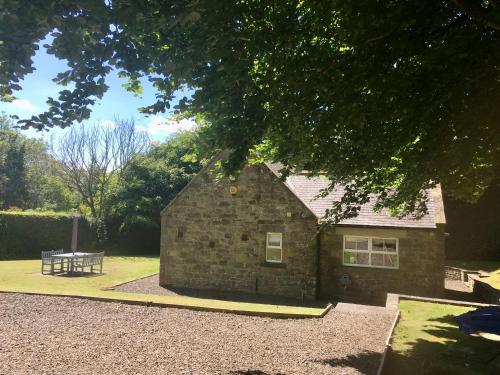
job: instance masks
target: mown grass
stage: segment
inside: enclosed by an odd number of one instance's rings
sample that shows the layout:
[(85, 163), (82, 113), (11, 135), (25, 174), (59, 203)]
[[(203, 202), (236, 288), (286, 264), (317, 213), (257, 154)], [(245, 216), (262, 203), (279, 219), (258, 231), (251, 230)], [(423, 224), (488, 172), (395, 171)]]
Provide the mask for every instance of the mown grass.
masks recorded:
[(399, 305), (401, 316), (393, 336), (392, 351), (389, 355), (384, 370), (384, 375), (407, 374), (452, 374), (469, 375), (498, 373), (497, 363), (500, 359), (500, 343), (492, 341), (479, 337), (466, 335), (460, 331), (454, 321), (455, 317), (475, 308), (406, 300), (402, 300)]
[[(89, 276), (74, 276), (72, 277), (60, 275), (41, 275), (41, 260), (35, 260), (5, 261), (0, 262), (0, 290), (6, 290), (33, 292), (45, 292), (78, 294), (81, 293), (93, 293), (120, 283), (131, 281), (140, 278), (158, 273), (159, 265), (159, 258), (155, 257), (135, 257), (105, 256), (103, 266), (103, 275), (97, 273)], [(50, 269), (46, 265), (45, 273)]]
[(87, 297), (96, 297), (100, 298), (153, 303), (181, 307), (262, 315), (266, 315), (298, 317), (318, 317), (323, 313), (325, 306), (318, 307), (289, 306), (229, 301), (181, 296), (151, 295), (147, 294), (120, 292), (106, 289), (122, 283), (131, 281), (158, 273), (159, 267), (159, 257), (140, 257), (106, 256), (104, 260), (103, 274), (81, 276), (41, 275), (41, 260), (0, 261), (0, 291), (9, 292), (18, 292)]

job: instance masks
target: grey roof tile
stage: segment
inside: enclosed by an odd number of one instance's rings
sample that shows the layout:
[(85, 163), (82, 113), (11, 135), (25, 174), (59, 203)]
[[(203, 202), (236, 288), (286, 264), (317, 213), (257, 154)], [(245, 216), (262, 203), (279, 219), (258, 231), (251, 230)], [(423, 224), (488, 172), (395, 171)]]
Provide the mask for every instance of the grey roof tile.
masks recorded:
[[(286, 178), (285, 184), (315, 215), (319, 219), (324, 217), (327, 209), (332, 207), (333, 202), (339, 201), (344, 194), (344, 187), (338, 186), (325, 197), (319, 197), (320, 193), (329, 186), (330, 180), (321, 176), (311, 177), (300, 174), (297, 175), (292, 175)], [(427, 204), (428, 212), (424, 217), (418, 219), (410, 217), (399, 218), (390, 215), (388, 209), (384, 209), (378, 213), (373, 210), (375, 199), (371, 199), (368, 203), (362, 206), (357, 217), (342, 220), (338, 225), (368, 226), (391, 227), (424, 228), (436, 228), (434, 217), (434, 203), (432, 198)], [(266, 163), (269, 169), (279, 176), (280, 176), (279, 170), (283, 167), (279, 164), (273, 163)]]

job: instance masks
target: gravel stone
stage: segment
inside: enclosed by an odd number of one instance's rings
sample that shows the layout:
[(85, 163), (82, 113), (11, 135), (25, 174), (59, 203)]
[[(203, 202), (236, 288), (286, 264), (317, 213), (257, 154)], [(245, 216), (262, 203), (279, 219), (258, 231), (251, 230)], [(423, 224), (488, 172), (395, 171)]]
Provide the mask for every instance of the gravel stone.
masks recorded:
[(121, 285), (114, 288), (114, 290), (124, 292), (141, 293), (145, 294), (162, 295), (177, 295), (179, 294), (170, 289), (163, 287), (159, 285), (159, 274), (151, 276), (132, 281)]
[(188, 296), (198, 298), (205, 298), (256, 303), (284, 305), (295, 305), (300, 304), (306, 306), (324, 306), (324, 304), (313, 301), (300, 301), (296, 299), (283, 297), (257, 294), (233, 291), (225, 291), (205, 289), (179, 288), (165, 287), (159, 285), (159, 274), (132, 281), (113, 288), (115, 291), (157, 295), (182, 296)]
[(322, 319), (286, 320), (166, 308), (137, 306), (61, 297), (0, 293), (0, 374), (216, 374), (253, 375), (301, 374), (375, 374), (394, 315), (381, 308), (358, 309), (355, 305), (342, 304), (342, 308), (333, 309)]

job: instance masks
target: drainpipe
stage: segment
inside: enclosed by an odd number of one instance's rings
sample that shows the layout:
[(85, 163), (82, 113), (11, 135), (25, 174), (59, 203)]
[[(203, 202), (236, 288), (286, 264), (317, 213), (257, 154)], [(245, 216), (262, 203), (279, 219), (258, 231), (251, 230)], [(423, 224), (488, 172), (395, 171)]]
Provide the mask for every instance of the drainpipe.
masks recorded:
[(321, 238), (320, 240), (321, 232), (321, 225), (318, 225), (317, 229), (316, 238), (316, 299), (317, 301), (320, 297), (320, 289), (321, 273), (320, 268), (321, 262), (320, 264), (321, 246)]

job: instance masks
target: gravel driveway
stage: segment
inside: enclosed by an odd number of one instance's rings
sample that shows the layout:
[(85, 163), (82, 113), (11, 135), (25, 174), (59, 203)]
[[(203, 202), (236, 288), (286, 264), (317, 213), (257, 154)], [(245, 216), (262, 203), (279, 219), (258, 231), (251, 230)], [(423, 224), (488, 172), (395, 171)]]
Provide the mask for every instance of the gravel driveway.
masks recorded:
[[(240, 292), (210, 290), (183, 288), (168, 288), (159, 285), (159, 274), (151, 276), (125, 283), (113, 288), (114, 290), (122, 292), (127, 292), (156, 295), (183, 296), (188, 296), (198, 298), (205, 298), (256, 303), (288, 305), (297, 305), (298, 301), (297, 299)], [(311, 305), (316, 307), (320, 306), (324, 307), (324, 304), (320, 304), (312, 302), (308, 304), (304, 302), (300, 303), (305, 306)]]
[(358, 309), (352, 304), (333, 310), (322, 319), (283, 320), (177, 309), (136, 306), (68, 298), (0, 293), (0, 374), (217, 374), (254, 375), (299, 374), (375, 374), (393, 316), (382, 309)]

